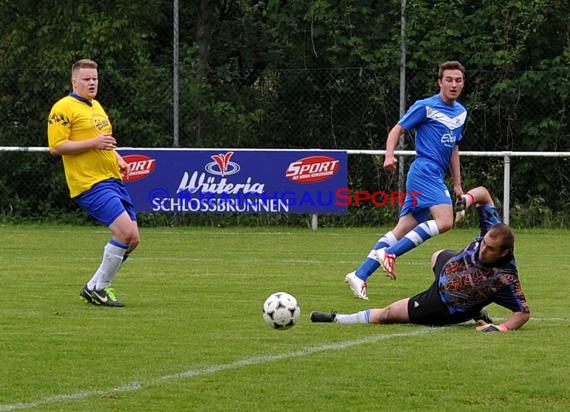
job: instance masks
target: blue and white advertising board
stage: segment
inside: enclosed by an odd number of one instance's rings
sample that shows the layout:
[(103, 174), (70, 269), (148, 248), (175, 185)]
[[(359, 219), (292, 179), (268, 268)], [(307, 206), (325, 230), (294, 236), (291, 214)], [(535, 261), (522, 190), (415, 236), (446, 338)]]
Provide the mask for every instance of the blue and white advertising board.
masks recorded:
[(138, 212), (231, 213), (286, 213), (309, 214), (337, 214), (346, 212), (348, 206), (338, 201), (337, 192), (347, 187), (347, 153), (343, 151), (297, 150), (270, 150), (222, 149), (218, 150), (184, 149), (159, 150), (155, 149), (120, 149), (120, 153), (129, 165), (129, 174), (124, 179)]

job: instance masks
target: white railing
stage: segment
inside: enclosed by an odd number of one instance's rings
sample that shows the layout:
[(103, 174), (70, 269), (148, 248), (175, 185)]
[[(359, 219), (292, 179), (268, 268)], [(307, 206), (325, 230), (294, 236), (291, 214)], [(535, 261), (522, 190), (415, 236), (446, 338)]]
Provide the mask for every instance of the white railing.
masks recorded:
[[(493, 157), (503, 157), (503, 219), (505, 223), (509, 224), (510, 218), (510, 172), (511, 158), (516, 157), (570, 157), (570, 152), (528, 152), (506, 151), (461, 151), (460, 156)], [(32, 147), (0, 146), (0, 152), (12, 152), (16, 151), (23, 152), (48, 152), (48, 147)], [(385, 155), (385, 150), (346, 150), (347, 154), (352, 155)], [(150, 150), (194, 150), (186, 148), (129, 148), (127, 149)], [(399, 156), (415, 156), (415, 151), (398, 150), (394, 153)], [(317, 215), (311, 215), (311, 227), (315, 230), (318, 226), (318, 220)], [(214, 150), (214, 149), (201, 148), (198, 150)], [(325, 149), (314, 149), (317, 150), (327, 150)], [(262, 151), (268, 149), (258, 149)], [(251, 151), (256, 149), (247, 149)], [(216, 150), (222, 150), (218, 148)]]
[[(510, 172), (511, 158), (516, 157), (570, 157), (570, 152), (528, 152), (506, 151), (497, 151), (493, 152), (487, 151), (460, 151), (461, 156), (495, 157), (503, 157), (503, 167), (504, 171), (503, 176), (503, 221), (507, 224), (509, 224), (510, 218), (510, 178), (511, 174)], [(385, 150), (347, 150), (347, 154), (385, 155)], [(401, 156), (415, 156), (415, 151), (400, 151), (396, 150), (394, 154)], [(312, 219), (312, 225), (313, 223), (315, 219)]]

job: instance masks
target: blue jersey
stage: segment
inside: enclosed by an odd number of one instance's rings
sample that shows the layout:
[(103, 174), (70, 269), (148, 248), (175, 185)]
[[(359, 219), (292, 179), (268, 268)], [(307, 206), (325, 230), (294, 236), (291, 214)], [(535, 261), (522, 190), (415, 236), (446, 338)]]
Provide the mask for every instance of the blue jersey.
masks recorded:
[(451, 314), (468, 313), (476, 309), (481, 308), (491, 303), (495, 303), (516, 312), (530, 312), (519, 280), (517, 268), (514, 256), (510, 256), (503, 260), (492, 265), (485, 265), (479, 261), (479, 249), (481, 240), (492, 225), (502, 222), (495, 207), (487, 205), (477, 208), (481, 232), (477, 238), (463, 250), (444, 265), (437, 279), (441, 299), (447, 307)]
[(444, 175), (449, 166), (452, 152), (457, 143), (461, 140), (467, 114), (466, 108), (456, 101), (451, 104), (446, 104), (438, 94), (428, 98), (416, 101), (408, 110), (400, 120), (398, 124), (407, 131), (415, 129), (415, 146), (417, 157), (432, 160), (440, 169), (440, 175)]

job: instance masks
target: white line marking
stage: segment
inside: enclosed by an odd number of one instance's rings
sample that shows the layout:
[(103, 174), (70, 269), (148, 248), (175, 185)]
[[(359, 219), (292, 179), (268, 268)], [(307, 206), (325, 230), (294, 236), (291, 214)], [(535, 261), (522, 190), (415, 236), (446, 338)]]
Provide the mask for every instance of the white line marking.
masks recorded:
[(347, 341), (304, 348), (298, 351), (275, 355), (267, 355), (248, 358), (225, 364), (213, 365), (164, 376), (149, 380), (138, 382), (134, 381), (114, 388), (71, 393), (50, 396), (36, 401), (10, 404), (0, 404), (0, 411), (12, 411), (36, 408), (41, 406), (85, 399), (98, 396), (109, 396), (114, 394), (132, 392), (174, 381), (185, 379), (207, 376), (218, 372), (283, 360), (302, 357), (331, 350), (340, 350), (364, 344), (379, 342), (394, 338), (419, 336), (447, 329), (444, 327), (438, 328), (423, 328), (406, 333), (399, 333), (383, 335), (376, 335), (360, 339)]

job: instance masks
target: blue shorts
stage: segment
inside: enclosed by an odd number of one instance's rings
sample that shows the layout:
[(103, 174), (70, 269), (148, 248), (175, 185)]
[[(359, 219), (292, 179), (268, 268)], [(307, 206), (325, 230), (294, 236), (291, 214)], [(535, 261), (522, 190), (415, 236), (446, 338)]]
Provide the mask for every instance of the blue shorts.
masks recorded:
[(136, 221), (136, 213), (131, 199), (124, 184), (120, 180), (114, 179), (108, 179), (95, 184), (92, 188), (81, 194), (75, 199), (81, 208), (97, 221), (108, 227), (124, 212), (127, 212), (132, 221)]
[[(417, 159), (413, 162), (407, 175), (406, 188), (407, 194), (401, 211), (400, 216), (404, 216), (410, 213), (417, 221), (421, 223), (426, 221), (430, 212), (430, 207), (441, 204), (447, 204), (452, 205), (452, 200), (448, 189), (444, 181), (444, 175), (439, 167), (431, 161), (422, 158)], [(417, 193), (414, 195), (408, 194), (413, 192)]]

